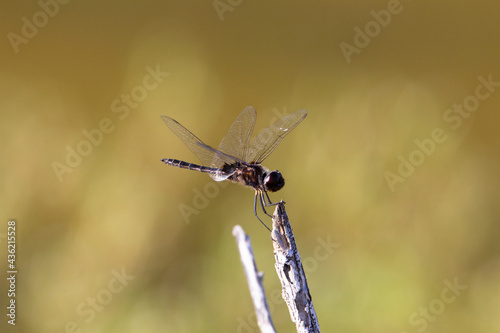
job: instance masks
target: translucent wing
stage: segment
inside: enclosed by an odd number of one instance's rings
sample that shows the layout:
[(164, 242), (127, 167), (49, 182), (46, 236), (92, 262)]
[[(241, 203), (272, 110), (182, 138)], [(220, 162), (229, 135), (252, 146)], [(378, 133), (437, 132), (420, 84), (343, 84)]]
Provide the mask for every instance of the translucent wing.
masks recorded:
[[(215, 160), (230, 164), (234, 163), (236, 159), (213, 148), (205, 144), (201, 140), (179, 123), (175, 120), (167, 116), (161, 116), (162, 119), (175, 135), (179, 137), (188, 148), (197, 156), (204, 166), (218, 168), (222, 166), (213, 164)], [(218, 173), (220, 174), (209, 174), (213, 179), (219, 181), (226, 179), (230, 175), (225, 175)], [(217, 160), (214, 156), (218, 156)]]
[[(217, 150), (225, 154), (235, 157), (241, 161), (245, 160), (249, 147), (249, 141), (255, 124), (256, 116), (256, 112), (254, 108), (249, 106), (242, 111), (237, 117), (231, 126), (228, 132), (221, 142)], [(213, 164), (218, 165), (222, 164), (220, 160), (221, 158), (220, 154), (214, 156)]]
[(270, 126), (261, 131), (258, 135), (252, 142), (252, 144), (247, 153), (246, 161), (256, 163), (260, 163), (269, 156), (286, 135), (292, 131), (307, 115), (307, 110), (301, 109), (280, 119)]

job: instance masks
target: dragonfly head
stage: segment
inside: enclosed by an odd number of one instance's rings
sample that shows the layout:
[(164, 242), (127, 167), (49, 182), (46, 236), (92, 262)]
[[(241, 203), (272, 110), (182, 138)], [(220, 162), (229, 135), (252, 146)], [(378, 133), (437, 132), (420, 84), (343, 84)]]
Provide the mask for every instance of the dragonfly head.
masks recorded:
[(280, 172), (276, 170), (271, 172), (270, 172), (265, 176), (264, 181), (264, 188), (269, 191), (271, 192), (275, 192), (279, 190), (285, 185), (285, 181)]

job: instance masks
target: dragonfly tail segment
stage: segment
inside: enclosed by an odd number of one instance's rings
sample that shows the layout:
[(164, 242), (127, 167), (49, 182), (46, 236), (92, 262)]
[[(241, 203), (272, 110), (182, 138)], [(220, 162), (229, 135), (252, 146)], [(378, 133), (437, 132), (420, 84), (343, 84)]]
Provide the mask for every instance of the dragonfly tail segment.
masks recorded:
[(212, 168), (191, 163), (189, 163), (175, 159), (162, 159), (161, 161), (166, 164), (172, 166), (186, 169), (198, 171), (207, 173), (212, 174), (216, 174), (219, 169), (215, 168)]

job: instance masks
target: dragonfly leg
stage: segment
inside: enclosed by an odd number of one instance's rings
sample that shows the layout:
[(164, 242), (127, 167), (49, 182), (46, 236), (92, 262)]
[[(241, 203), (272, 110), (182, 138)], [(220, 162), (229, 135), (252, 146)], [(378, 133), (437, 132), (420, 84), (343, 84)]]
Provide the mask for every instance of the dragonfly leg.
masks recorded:
[(265, 206), (275, 206), (275, 205), (279, 204), (279, 202), (273, 203), (271, 201), (268, 195), (267, 191), (264, 191), (264, 193), (267, 199), (267, 204), (265, 200), (264, 201)]
[[(264, 226), (267, 230), (271, 231), (267, 225), (260, 219), (257, 213), (257, 197), (259, 197), (259, 201), (260, 201), (262, 205), (262, 199), (261, 195), (259, 191), (257, 191), (255, 192), (254, 203), (254, 213), (257, 218)], [(265, 211), (265, 210), (263, 211), (267, 214)]]
[(269, 206), (266, 202), (262, 191), (258, 191), (259, 200), (263, 211), (265, 214), (271, 217), (272, 217), (270, 214), (269, 215), (265, 209), (265, 206)]

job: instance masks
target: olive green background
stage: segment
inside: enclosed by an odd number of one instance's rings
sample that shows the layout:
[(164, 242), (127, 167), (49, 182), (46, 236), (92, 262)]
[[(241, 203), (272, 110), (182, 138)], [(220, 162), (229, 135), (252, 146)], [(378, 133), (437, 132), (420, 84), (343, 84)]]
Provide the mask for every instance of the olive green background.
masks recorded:
[[(37, 1), (2, 2), (0, 83), (1, 137), (0, 217), (2, 326), (23, 332), (257, 332), (252, 305), (231, 230), (239, 223), (251, 237), (258, 266), (265, 274), (264, 283), (278, 332), (295, 331), (280, 293), (269, 234), (253, 216), (253, 192), (235, 184), (216, 184), (206, 175), (163, 165), (160, 158), (197, 159), (159, 118), (163, 114), (173, 117), (210, 145), (217, 146), (236, 116), (249, 104), (258, 110), (256, 132), (286, 114), (305, 107), (310, 113), (263, 164), (282, 171), (287, 186), (270, 198), (286, 201), (322, 332), (500, 332), (499, 122), (500, 87), (478, 87), (481, 78), (500, 83), (499, 10), (497, 1), (374, 1), (310, 2), (218, 1), (196, 1), (73, 1), (53, 7), (55, 2), (47, 0), (48, 16)], [(6, 232), (9, 219), (17, 222), (17, 325), (6, 325)], [(157, 82), (147, 75), (155, 69), (163, 73)], [(340, 45), (357, 47), (347, 58)], [(455, 283), (468, 288), (452, 291), (448, 285)], [(471, 111), (453, 112), (465, 102)], [(37, 31), (23, 26), (36, 19)], [(430, 143), (437, 128), (441, 142)], [(87, 156), (70, 156), (79, 150)], [(183, 217), (181, 209), (193, 213)], [(369, 36), (358, 35), (367, 28)]]

